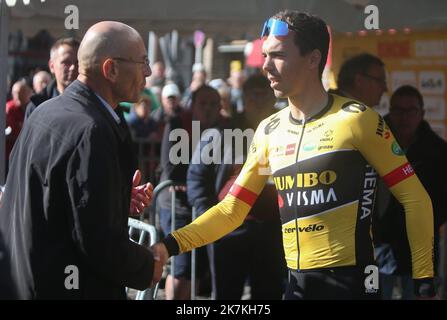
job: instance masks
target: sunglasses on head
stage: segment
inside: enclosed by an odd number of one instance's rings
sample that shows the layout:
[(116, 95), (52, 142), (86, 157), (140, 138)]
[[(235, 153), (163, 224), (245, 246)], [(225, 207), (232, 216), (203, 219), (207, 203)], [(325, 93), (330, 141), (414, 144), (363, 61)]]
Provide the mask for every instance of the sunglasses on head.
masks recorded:
[(290, 25), (283, 21), (277, 19), (271, 18), (266, 21), (265, 21), (261, 34), (261, 38), (271, 35), (278, 36), (285, 36), (289, 33), (289, 29), (294, 30), (293, 26)]

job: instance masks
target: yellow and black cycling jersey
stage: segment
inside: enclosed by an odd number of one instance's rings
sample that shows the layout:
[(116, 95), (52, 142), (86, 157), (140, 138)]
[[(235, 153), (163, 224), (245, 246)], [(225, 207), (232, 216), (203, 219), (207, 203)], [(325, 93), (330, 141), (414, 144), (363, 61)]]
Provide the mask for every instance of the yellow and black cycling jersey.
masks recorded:
[(173, 233), (181, 252), (212, 242), (238, 227), (242, 222), (262, 190), (267, 180), (271, 176), (278, 192), (278, 199), (281, 215), (284, 249), (288, 267), (295, 270), (319, 269), (346, 266), (364, 266), (374, 262), (373, 245), (371, 233), (371, 218), (374, 205), (377, 173), (381, 176), (393, 194), (405, 207), (406, 225), (412, 256), (413, 278), (424, 278), (433, 277), (433, 218), (431, 201), (401, 149), (381, 116), (373, 110), (355, 101), (329, 94), (328, 105), (317, 115), (303, 123), (293, 118), (288, 107), (262, 121), (257, 129), (249, 151), (249, 156), (240, 174), (225, 199), (187, 226)]

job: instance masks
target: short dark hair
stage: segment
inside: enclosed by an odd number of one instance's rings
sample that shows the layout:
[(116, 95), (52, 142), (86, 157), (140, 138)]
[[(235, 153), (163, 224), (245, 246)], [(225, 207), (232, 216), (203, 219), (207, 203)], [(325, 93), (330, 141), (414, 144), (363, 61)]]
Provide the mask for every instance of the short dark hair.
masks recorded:
[(400, 87), (392, 94), (392, 95), (390, 99), (390, 106), (392, 107), (397, 97), (408, 96), (414, 97), (417, 98), (419, 105), (422, 111), (424, 108), (424, 104), (423, 97), (419, 91), (414, 87), (409, 85), (405, 85)]
[(339, 72), (337, 81), (337, 85), (339, 89), (344, 90), (353, 86), (356, 74), (366, 74), (371, 66), (376, 65), (383, 67), (384, 65), (383, 61), (379, 58), (373, 55), (367, 53), (363, 53), (350, 58), (343, 63)]
[(63, 45), (67, 45), (73, 48), (79, 48), (80, 44), (80, 42), (74, 38), (72, 37), (67, 37), (65, 38), (61, 38), (56, 41), (52, 46), (50, 50), (50, 58), (52, 58), (52, 57), (57, 50)]
[(270, 82), (264, 75), (260, 74), (254, 74), (249, 77), (244, 83), (242, 87), (243, 94), (245, 94), (249, 91), (253, 89), (261, 89), (272, 90), (270, 86)]
[(321, 78), (326, 63), (329, 47), (329, 42), (330, 38), (326, 23), (320, 17), (306, 13), (293, 10), (286, 10), (275, 14), (272, 18), (286, 22), (295, 32), (294, 42), (299, 49), (302, 56), (307, 54), (316, 49), (320, 51), (321, 55), (321, 60), (319, 66), (319, 74)]
[(194, 104), (197, 98), (198, 94), (202, 91), (206, 91), (215, 92), (216, 95), (220, 97), (220, 95), (218, 91), (214, 88), (208, 85), (204, 84), (205, 85), (202, 85), (194, 91), (192, 92), (191, 101), (191, 106)]

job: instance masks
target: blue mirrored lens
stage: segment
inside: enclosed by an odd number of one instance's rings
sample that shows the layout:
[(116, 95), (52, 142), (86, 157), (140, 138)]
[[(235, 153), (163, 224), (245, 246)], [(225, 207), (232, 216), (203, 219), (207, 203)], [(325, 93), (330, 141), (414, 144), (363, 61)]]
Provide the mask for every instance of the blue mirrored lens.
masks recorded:
[(269, 28), (268, 24), (269, 20), (268, 20), (264, 22), (263, 28), (261, 34), (261, 38), (265, 36), (268, 36), (269, 32)]
[(264, 23), (264, 26), (261, 35), (261, 37), (267, 36), (271, 34), (275, 36), (284, 36), (288, 34), (288, 25), (286, 22), (279, 20), (271, 18)]

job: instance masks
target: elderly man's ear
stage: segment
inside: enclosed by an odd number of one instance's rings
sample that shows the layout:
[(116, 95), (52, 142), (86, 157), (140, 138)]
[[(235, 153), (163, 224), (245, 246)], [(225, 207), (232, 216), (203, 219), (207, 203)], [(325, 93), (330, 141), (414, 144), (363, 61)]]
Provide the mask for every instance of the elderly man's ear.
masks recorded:
[(102, 66), (102, 72), (104, 77), (108, 80), (112, 82), (115, 82), (118, 76), (119, 72), (118, 68), (118, 64), (112, 59), (109, 58), (105, 60)]

